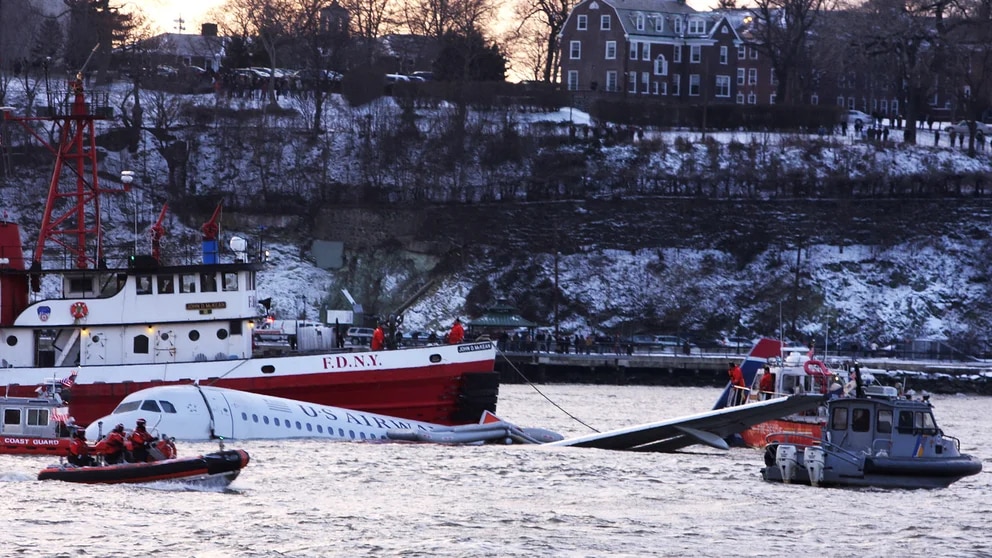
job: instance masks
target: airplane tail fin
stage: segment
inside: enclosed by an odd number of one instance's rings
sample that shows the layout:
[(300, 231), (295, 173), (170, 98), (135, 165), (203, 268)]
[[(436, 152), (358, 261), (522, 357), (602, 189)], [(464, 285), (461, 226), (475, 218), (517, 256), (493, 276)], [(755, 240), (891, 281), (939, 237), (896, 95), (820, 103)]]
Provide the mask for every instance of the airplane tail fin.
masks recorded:
[(481, 416), (478, 424), (488, 424), (500, 422), (504, 422), (503, 420), (493, 413), (488, 410), (484, 410)]
[[(762, 338), (758, 340), (749, 353), (740, 364), (740, 367), (744, 377), (745, 385), (751, 386), (758, 371), (767, 361), (770, 358), (780, 356), (782, 345), (781, 341), (774, 339)], [(733, 388), (729, 380), (727, 385), (716, 402), (713, 408), (714, 410), (724, 408), (728, 406), (728, 400), (730, 392)]]

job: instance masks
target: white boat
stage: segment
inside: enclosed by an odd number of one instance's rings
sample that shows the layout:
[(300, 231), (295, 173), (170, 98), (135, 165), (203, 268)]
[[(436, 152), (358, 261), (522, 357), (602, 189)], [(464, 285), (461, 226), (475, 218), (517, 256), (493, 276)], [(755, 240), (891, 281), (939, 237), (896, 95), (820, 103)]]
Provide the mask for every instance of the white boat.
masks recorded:
[[(62, 395), (79, 425), (110, 413), (124, 396), (147, 387), (194, 382), (443, 424), (474, 422), (483, 410), (495, 411), (499, 375), (494, 371), (495, 348), (490, 341), (378, 351), (357, 348), (331, 349), (318, 328), (303, 328), (314, 337), (311, 352), (302, 338), (299, 347), (283, 356), (253, 357), (253, 331), (260, 320), (255, 278), (265, 265), (250, 258), (245, 240), (231, 237), (229, 256), (220, 251), (218, 210), (203, 228), (202, 262), (194, 265), (164, 265), (157, 256), (162, 220), (154, 225), (151, 255), (130, 254), (115, 261), (103, 252), (100, 195), (116, 189), (98, 184), (97, 151), (93, 148), (95, 116), (89, 113), (80, 76), (76, 79), (71, 113), (47, 118), (18, 118), (5, 110), (4, 119), (21, 124), (40, 141), (46, 141), (31, 127), (41, 120), (61, 130), (59, 145), (47, 146), (57, 157), (36, 247), (29, 261), (24, 254), (19, 226), (0, 221), (0, 384), (10, 396), (30, 397), (38, 385), (79, 372), (70, 391)], [(56, 275), (61, 279), (59, 296), (45, 298), (40, 291), (41, 275)], [(57, 245), (64, 255), (61, 266), (52, 267), (42, 260), (47, 246)], [(121, 191), (126, 190), (132, 177), (124, 171)]]

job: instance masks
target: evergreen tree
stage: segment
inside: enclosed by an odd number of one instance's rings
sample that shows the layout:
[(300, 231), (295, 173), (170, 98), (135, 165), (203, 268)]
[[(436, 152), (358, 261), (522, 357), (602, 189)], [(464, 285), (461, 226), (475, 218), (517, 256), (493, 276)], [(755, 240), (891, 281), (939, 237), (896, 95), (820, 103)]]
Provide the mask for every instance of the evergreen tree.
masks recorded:
[(506, 58), (498, 45), (487, 43), (480, 31), (472, 29), (464, 35), (453, 32), (446, 33), (441, 39), (442, 48), (433, 66), (434, 78), (439, 81), (504, 81), (506, 73)]

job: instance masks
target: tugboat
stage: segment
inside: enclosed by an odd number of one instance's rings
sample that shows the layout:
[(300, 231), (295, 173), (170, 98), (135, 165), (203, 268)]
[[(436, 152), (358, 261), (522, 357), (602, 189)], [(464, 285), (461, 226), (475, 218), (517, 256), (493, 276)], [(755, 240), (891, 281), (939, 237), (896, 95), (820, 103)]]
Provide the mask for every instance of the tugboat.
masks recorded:
[[(807, 438), (804, 443), (770, 443), (765, 447), (765, 467), (760, 471), (764, 480), (773, 482), (796, 483), (818, 486), (904, 488), (943, 488), (964, 477), (979, 473), (983, 466), (978, 458), (960, 453), (960, 440), (943, 433), (937, 425), (929, 398), (915, 399), (899, 398), (896, 388), (884, 386), (862, 386), (858, 383), (856, 397), (831, 399), (826, 403), (827, 419), (819, 439)], [(801, 437), (793, 433), (793, 441)]]
[[(249, 252), (246, 238), (229, 238), (230, 255), (221, 253), (219, 207), (202, 229), (202, 262), (177, 265), (162, 260), (158, 249), (165, 209), (152, 227), (151, 254), (104, 253), (101, 195), (128, 192), (134, 173), (123, 169), (119, 184), (104, 185), (97, 169), (95, 122), (102, 117), (89, 112), (81, 72), (70, 84), (71, 103), (50, 117), (15, 117), (10, 110), (1, 111), (5, 121), (19, 124), (54, 154), (55, 164), (36, 246), (30, 256), (24, 253), (19, 226), (0, 218), (0, 385), (7, 385), (9, 397), (32, 397), (34, 387), (75, 368), (79, 373), (68, 410), (80, 426), (111, 413), (122, 398), (141, 389), (163, 385), (198, 383), (442, 424), (472, 423), (486, 410), (495, 411), (499, 381), (495, 368), (495, 346), (489, 341), (371, 351), (362, 347), (330, 347), (324, 342), (308, 346), (304, 337), (328, 337), (332, 328), (308, 328), (300, 332), (299, 346), (285, 355), (259, 357), (253, 353), (253, 331), (262, 318), (256, 291), (256, 275), (269, 264)], [(42, 295), (42, 276), (58, 276), (62, 290), (58, 296)], [(59, 143), (51, 145), (35, 127), (39, 120), (58, 129)], [(53, 266), (42, 256), (54, 254), (57, 247), (62, 262)]]

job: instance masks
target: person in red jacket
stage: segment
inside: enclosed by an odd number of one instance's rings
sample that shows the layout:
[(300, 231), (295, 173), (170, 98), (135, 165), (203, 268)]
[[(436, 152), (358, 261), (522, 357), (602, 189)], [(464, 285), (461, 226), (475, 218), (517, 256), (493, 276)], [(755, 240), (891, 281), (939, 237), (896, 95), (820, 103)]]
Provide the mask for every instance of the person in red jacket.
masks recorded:
[(68, 462), (77, 466), (91, 466), (95, 464), (95, 460), (90, 454), (90, 448), (87, 443), (84, 429), (78, 429), (73, 433), (73, 437), (69, 447)]
[(118, 424), (108, 435), (97, 443), (94, 447), (94, 453), (103, 455), (105, 463), (110, 464), (117, 464), (123, 461), (125, 449), (124, 424)]
[(737, 405), (746, 401), (746, 386), (741, 368), (736, 363), (730, 363), (728, 367), (728, 373), (733, 389), (731, 396), (732, 405)]
[(766, 365), (759, 385), (762, 400), (770, 399), (774, 397), (774, 375), (770, 372), (770, 367)]
[(370, 346), (371, 350), (375, 351), (382, 350), (385, 348), (384, 342), (385, 340), (383, 328), (383, 324), (379, 323), (373, 333)]
[(464, 339), (464, 329), (461, 323), (460, 319), (456, 318), (448, 336), (448, 340), (449, 344), (457, 344), (461, 343)]
[(155, 439), (146, 429), (146, 420), (140, 417), (136, 423), (136, 427), (129, 437), (129, 441), (131, 445), (131, 451), (133, 462), (141, 463), (147, 461), (148, 455), (148, 448)]

